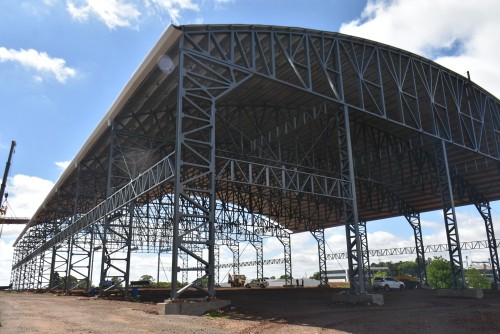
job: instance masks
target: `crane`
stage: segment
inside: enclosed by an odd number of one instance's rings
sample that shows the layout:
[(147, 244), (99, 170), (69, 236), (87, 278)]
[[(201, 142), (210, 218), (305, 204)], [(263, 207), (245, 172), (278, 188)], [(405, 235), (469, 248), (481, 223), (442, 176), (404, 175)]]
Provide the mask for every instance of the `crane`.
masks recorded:
[(10, 150), (9, 154), (4, 173), (1, 186), (0, 189), (0, 214), (5, 215), (6, 210), (7, 209), (2, 206), (2, 204), (4, 197), (6, 187), (7, 179), (9, 172), (12, 158), (16, 144), (16, 142), (12, 141)]
[[(5, 218), (6, 210), (6, 206), (3, 206), (4, 197), (7, 198), (5, 192), (7, 180), (9, 174), (12, 158), (16, 145), (16, 141), (12, 141), (10, 150), (3, 177), (2, 182), (0, 188), (0, 224), (25, 224), (30, 220), (25, 218)], [(0, 237), (1, 235), (1, 229), (0, 231)]]

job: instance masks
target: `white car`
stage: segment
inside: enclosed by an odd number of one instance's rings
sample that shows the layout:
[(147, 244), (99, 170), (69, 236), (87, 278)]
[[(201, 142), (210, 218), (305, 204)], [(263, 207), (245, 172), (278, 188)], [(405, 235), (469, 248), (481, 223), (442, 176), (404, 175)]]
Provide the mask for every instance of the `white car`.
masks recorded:
[(256, 287), (264, 288), (269, 286), (269, 284), (266, 280), (262, 279), (254, 279), (244, 285), (247, 288), (258, 288)]
[(392, 289), (397, 289), (404, 290), (406, 285), (402, 282), (392, 277), (386, 276), (388, 277), (375, 277), (373, 283), (373, 288), (374, 290), (383, 289), (386, 291), (390, 291)]

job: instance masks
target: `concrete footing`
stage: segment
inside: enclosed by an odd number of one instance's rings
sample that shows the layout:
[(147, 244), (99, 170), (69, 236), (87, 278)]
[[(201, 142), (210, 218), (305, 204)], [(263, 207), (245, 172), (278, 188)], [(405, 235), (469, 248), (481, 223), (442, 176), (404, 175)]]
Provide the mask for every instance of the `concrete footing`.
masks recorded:
[(204, 299), (188, 299), (176, 300), (172, 301), (170, 300), (166, 300), (165, 303), (158, 303), (158, 311), (159, 315), (188, 315), (199, 316), (211, 311), (214, 311), (231, 304), (231, 301), (227, 300), (222, 300), (216, 299), (208, 300)]
[(352, 304), (371, 304), (384, 305), (384, 299), (382, 294), (363, 294), (359, 295), (353, 294), (343, 293), (341, 294), (336, 294), (332, 295), (332, 302), (338, 302)]
[(441, 289), (437, 290), (437, 296), (448, 297), (472, 298), (481, 299), (483, 298), (483, 290), (481, 289)]

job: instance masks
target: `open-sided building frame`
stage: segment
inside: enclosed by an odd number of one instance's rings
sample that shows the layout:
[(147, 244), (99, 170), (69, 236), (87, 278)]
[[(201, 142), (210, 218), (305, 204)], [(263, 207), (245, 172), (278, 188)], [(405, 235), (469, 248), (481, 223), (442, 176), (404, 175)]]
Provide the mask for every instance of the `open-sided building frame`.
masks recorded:
[[(425, 264), (420, 212), (443, 209), (454, 288), (466, 288), (455, 207), (474, 203), (484, 221), (495, 279), (498, 283), (498, 257), (489, 202), (499, 199), (500, 101), (470, 80), (427, 59), (393, 47), (342, 34), (296, 28), (248, 25), (194, 25), (169, 27), (141, 65), (16, 241), (12, 277), (15, 288), (56, 288), (61, 277), (80, 276), (79, 282), (64, 282), (66, 290), (90, 284), (95, 251), (102, 255), (100, 279), (104, 291), (123, 283), (128, 290), (131, 252), (171, 253), (172, 281), (171, 299), (178, 299), (187, 288), (197, 288), (212, 298), (215, 294), (218, 246), (225, 245), (234, 250), (241, 241), (252, 242), (262, 265), (262, 237), (277, 237), (283, 245), (288, 284), (292, 284), (290, 233), (309, 231), (317, 241), (321, 283), (327, 283), (324, 228), (345, 225), (349, 277), (352, 293), (365, 292), (366, 240), (366, 222), (403, 215), (414, 231), (421, 280), (425, 280)], [(177, 285), (189, 270), (199, 273), (183, 288)]]

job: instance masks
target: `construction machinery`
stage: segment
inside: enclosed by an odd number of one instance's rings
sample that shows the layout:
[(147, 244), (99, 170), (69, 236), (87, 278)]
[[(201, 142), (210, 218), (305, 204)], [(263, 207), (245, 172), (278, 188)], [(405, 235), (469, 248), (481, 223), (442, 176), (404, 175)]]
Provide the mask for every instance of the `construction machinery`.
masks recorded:
[(232, 287), (241, 287), (245, 286), (246, 281), (246, 277), (245, 275), (235, 274), (233, 275), (229, 274), (228, 277), (228, 282), (231, 286)]
[(12, 141), (10, 150), (3, 177), (2, 182), (0, 188), (0, 215), (5, 215), (7, 209), (2, 206), (5, 193), (6, 185), (9, 172), (12, 158), (16, 144), (16, 142)]
[(416, 278), (410, 275), (404, 274), (399, 274), (393, 277), (395, 278), (395, 279), (404, 283), (406, 287), (406, 289), (410, 289), (421, 288), (421, 284), (419, 280)]

